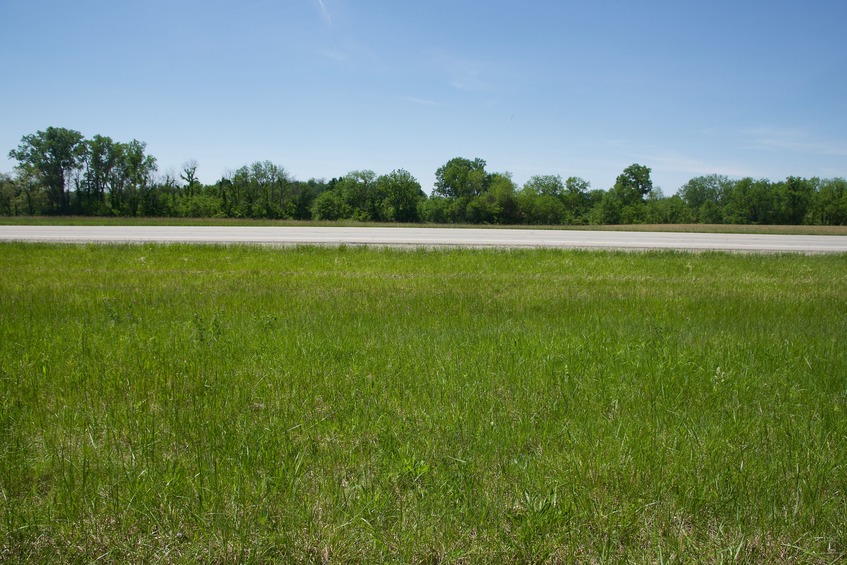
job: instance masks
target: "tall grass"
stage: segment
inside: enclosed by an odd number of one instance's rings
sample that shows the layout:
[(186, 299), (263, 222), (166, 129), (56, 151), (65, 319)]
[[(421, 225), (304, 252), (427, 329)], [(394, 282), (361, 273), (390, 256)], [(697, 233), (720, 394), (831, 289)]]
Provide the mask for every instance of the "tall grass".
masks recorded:
[(307, 247), (282, 249), (241, 246), (68, 246), (1, 244), (0, 251), (0, 504), (3, 561), (322, 561), (473, 562), (486, 561), (836, 561), (847, 556), (847, 256), (826, 256), (592, 252), (545, 250), (403, 250)]

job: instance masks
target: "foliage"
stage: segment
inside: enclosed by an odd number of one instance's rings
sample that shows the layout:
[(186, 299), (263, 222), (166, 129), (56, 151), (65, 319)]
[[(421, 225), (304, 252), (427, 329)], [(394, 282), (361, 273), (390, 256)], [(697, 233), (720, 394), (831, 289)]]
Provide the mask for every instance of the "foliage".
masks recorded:
[(85, 147), (82, 134), (77, 131), (64, 128), (49, 127), (44, 131), (39, 131), (35, 134), (27, 135), (23, 137), (17, 149), (10, 150), (9, 156), (19, 162), (18, 168), (26, 175), (36, 178), (43, 184), (48, 199), (49, 213), (68, 213), (70, 209), (69, 192), (74, 173), (77, 172), (84, 159)]
[(432, 193), (429, 197), (410, 173), (402, 168), (380, 176), (369, 170), (355, 170), (328, 181), (322, 179), (296, 180), (281, 166), (266, 160), (243, 166), (208, 186), (199, 181), (197, 161), (187, 161), (180, 172), (157, 176), (157, 160), (146, 152), (146, 145), (134, 139), (126, 144), (98, 134), (87, 140), (78, 132), (57, 127), (23, 137), (19, 146), (8, 154), (19, 162), (14, 175), (0, 179), (0, 215), (70, 214), (112, 216), (210, 217), (379, 222), (403, 222), (552, 225), (628, 225), (650, 223), (690, 223), (756, 225), (847, 225), (847, 202), (844, 179), (808, 179), (791, 176), (782, 181), (709, 175), (692, 178), (669, 197), (653, 186), (650, 167), (636, 163), (625, 168), (608, 190), (591, 189), (590, 183), (574, 175), (563, 181), (561, 175), (535, 175), (519, 187), (508, 172), (487, 172), (485, 159), (455, 157), (437, 169)]
[(648, 194), (653, 190), (653, 185), (650, 177), (651, 169), (645, 166), (637, 164), (633, 164), (626, 168), (621, 175), (617, 177), (615, 184), (611, 191), (624, 207), (633, 206), (643, 203)]
[(380, 219), (389, 222), (416, 222), (420, 221), (418, 208), (419, 204), (426, 196), (417, 180), (407, 171), (400, 169), (381, 176), (377, 180), (377, 194), (381, 197), (377, 204), (380, 211)]
[(806, 223), (817, 225), (847, 225), (847, 180), (839, 178), (821, 181), (818, 185), (818, 190), (813, 193), (806, 218)]
[(436, 178), (434, 194), (458, 200), (468, 200), (482, 194), (487, 187), (487, 175), (485, 170), (486, 162), (478, 158), (471, 160), (465, 158), (457, 157), (449, 161), (436, 171)]
[(0, 172), (0, 215), (9, 216), (14, 216), (20, 214), (21, 204), (21, 191), (19, 182), (7, 175)]

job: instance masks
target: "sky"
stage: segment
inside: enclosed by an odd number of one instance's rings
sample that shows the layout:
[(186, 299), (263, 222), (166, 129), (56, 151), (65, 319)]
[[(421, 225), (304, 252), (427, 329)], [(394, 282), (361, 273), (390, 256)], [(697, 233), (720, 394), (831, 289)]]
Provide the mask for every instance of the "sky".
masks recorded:
[(0, 0), (0, 172), (12, 173), (16, 162), (7, 157), (24, 136), (53, 126), (77, 130), (90, 138), (98, 133), (125, 142), (138, 138), (157, 160), (160, 173), (178, 174), (185, 162), (195, 160), (200, 181), (211, 184), (240, 167), (258, 161), (273, 161), (298, 179), (339, 177), (353, 170), (374, 170), (378, 175), (405, 168), (430, 192), (438, 168), (454, 157), (484, 158), (489, 172), (510, 172), (519, 186), (535, 175), (579, 176), (604, 191), (633, 162), (651, 167), (653, 183), (669, 196), (692, 177), (711, 174), (780, 180), (790, 176), (847, 177), (847, 46), (843, 34), (847, 13), (845, 0), (713, 0), (708, 2), (683, 0), (426, 0), (146, 0), (138, 3), (107, 0)]

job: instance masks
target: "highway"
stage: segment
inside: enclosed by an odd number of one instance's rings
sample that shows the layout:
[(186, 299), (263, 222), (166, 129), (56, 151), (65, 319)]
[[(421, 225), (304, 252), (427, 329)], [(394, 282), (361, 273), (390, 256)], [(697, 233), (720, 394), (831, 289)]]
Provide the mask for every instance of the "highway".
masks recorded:
[(311, 227), (307, 226), (257, 227), (165, 226), (0, 226), (0, 241), (56, 242), (67, 243), (167, 243), (171, 242), (221, 244), (243, 243), (281, 245), (315, 244), (336, 245), (425, 246), (540, 248), (623, 249), (670, 249), (695, 251), (712, 250), (760, 252), (847, 253), (847, 236), (807, 235), (779, 235), (567, 230), (440, 228), (400, 227)]

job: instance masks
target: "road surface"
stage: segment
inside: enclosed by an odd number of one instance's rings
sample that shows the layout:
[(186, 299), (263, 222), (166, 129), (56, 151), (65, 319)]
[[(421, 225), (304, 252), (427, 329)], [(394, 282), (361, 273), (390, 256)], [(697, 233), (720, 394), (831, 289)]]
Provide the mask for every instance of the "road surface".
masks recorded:
[(237, 243), (294, 245), (298, 244), (416, 246), (589, 248), (625, 249), (727, 250), (732, 251), (765, 252), (847, 253), (847, 236), (805, 235), (775, 235), (564, 230), (365, 227), (234, 227), (188, 226), (0, 226), (0, 241), (124, 243), (174, 242), (197, 243)]

